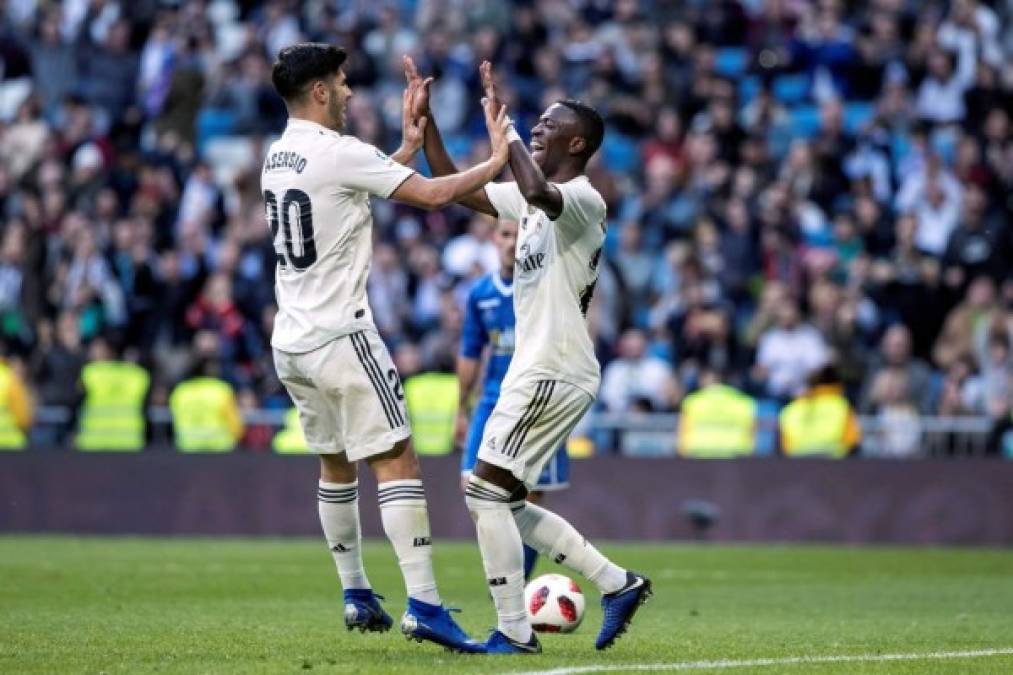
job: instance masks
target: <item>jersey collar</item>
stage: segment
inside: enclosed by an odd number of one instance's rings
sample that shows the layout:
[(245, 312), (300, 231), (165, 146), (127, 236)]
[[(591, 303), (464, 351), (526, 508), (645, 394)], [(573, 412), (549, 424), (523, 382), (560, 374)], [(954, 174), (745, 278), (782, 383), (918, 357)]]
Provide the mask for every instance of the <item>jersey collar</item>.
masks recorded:
[(342, 136), (339, 132), (327, 128), (313, 121), (301, 118), (289, 117), (287, 123), (286, 130), (294, 130), (298, 129), (315, 131), (334, 136)]
[(506, 281), (501, 276), (499, 272), (494, 272), (491, 276), (494, 285), (499, 292), (501, 294), (505, 296), (512, 296), (513, 292), (513, 287), (512, 282), (508, 285)]

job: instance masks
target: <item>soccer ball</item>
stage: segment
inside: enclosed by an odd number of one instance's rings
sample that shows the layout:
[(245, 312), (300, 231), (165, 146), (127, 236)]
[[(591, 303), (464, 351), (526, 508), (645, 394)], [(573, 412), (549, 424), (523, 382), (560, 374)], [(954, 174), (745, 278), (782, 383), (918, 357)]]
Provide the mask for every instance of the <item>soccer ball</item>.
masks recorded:
[(574, 631), (581, 623), (585, 610), (585, 598), (579, 587), (572, 579), (560, 574), (545, 574), (529, 582), (525, 590), (525, 603), (529, 620), (534, 630), (540, 632), (557, 632), (568, 633)]

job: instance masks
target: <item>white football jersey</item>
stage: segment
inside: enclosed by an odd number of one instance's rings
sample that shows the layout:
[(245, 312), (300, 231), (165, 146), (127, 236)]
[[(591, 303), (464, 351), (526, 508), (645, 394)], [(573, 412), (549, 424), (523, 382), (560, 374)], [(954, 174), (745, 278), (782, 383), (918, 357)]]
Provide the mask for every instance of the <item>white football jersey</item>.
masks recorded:
[(261, 185), (277, 260), (275, 291), (278, 305), (271, 346), (290, 353), (309, 352), (338, 337), (374, 327), (366, 293), (372, 250), (372, 220), (369, 198), (373, 194), (387, 199), (414, 171), (398, 163), (373, 146), (310, 121), (290, 118), (282, 136), (269, 147), (262, 170)]
[(600, 369), (584, 317), (598, 276), (598, 265), (605, 234), (606, 204), (585, 176), (579, 176), (563, 184), (554, 184), (562, 196), (564, 208), (555, 222), (541, 210), (527, 204), (516, 183), (489, 183), (486, 192), (499, 217), (519, 222), (514, 275), (515, 352), (503, 383), (503, 389), (520, 380), (549, 379), (567, 382), (595, 397), (600, 381)]

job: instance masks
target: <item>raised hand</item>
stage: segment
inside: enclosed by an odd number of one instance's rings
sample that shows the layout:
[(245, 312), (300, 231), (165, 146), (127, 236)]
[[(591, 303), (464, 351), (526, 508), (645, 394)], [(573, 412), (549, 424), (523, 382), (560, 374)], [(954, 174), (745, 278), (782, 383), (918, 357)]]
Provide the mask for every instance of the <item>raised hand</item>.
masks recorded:
[(484, 93), (484, 97), (488, 99), (498, 107), (503, 105), (499, 99), (497, 94), (496, 87), (492, 72), (492, 64), (488, 61), (483, 61), (479, 68), (481, 81)]
[(404, 70), (408, 89), (411, 93), (411, 115), (413, 119), (431, 116), (429, 101), (430, 91), (430, 86), (433, 81), (434, 77), (421, 78), (416, 65), (410, 56), (405, 55), (403, 58)]
[(509, 157), (509, 144), (508, 133), (512, 127), (512, 120), (507, 116), (505, 107), (488, 98), (482, 98), (482, 105), (486, 124), (490, 139), (493, 162), (501, 166), (505, 165)]
[(418, 87), (410, 84), (403, 93), (402, 130), (402, 148), (413, 154), (423, 147), (425, 130), (428, 120), (427, 116), (414, 116), (412, 112), (415, 98), (415, 91)]

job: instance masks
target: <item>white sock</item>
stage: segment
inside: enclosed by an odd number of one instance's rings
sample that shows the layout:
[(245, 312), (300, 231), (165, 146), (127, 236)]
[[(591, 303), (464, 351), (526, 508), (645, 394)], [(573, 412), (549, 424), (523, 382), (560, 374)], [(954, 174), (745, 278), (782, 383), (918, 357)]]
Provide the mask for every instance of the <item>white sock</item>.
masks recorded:
[(579, 573), (596, 585), (601, 593), (611, 593), (619, 590), (626, 584), (627, 576), (626, 570), (615, 565), (579, 534), (573, 526), (560, 516), (537, 505), (526, 502), (516, 502), (510, 505), (516, 523), (524, 543), (561, 564)]
[(423, 485), (420, 479), (385, 481), (378, 485), (378, 500), (383, 528), (397, 555), (404, 579), (408, 596), (429, 604), (440, 605), (441, 601), (437, 588), (432, 562), (432, 546), (429, 520)]
[(520, 534), (510, 512), (509, 493), (502, 488), (472, 475), (466, 487), (465, 498), (470, 513), (476, 525), (477, 537), (487, 579), (498, 614), (498, 629), (513, 640), (525, 643), (530, 640), (532, 632), (524, 603), (523, 550)]
[(333, 555), (343, 589), (367, 589), (371, 587), (364, 570), (361, 554), (361, 535), (358, 505), (357, 481), (346, 484), (326, 482), (320, 479), (318, 487), (318, 507), (321, 524), (328, 545)]

